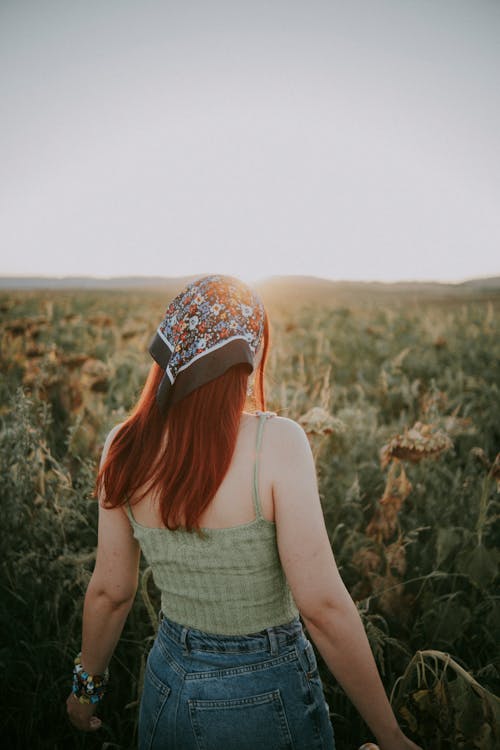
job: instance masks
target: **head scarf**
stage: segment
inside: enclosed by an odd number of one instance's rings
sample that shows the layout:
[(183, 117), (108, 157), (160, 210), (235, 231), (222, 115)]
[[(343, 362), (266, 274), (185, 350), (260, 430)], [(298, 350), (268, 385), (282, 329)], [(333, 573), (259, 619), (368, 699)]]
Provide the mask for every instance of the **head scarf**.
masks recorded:
[(165, 372), (157, 392), (157, 401), (162, 412), (166, 412), (171, 404), (176, 403), (200, 386), (218, 377), (234, 365), (242, 363), (247, 364), (249, 373), (253, 372), (255, 355), (261, 342), (264, 328), (264, 307), (259, 295), (240, 280), (230, 276), (213, 275), (203, 277), (191, 283), (172, 300), (149, 346), (149, 353)]

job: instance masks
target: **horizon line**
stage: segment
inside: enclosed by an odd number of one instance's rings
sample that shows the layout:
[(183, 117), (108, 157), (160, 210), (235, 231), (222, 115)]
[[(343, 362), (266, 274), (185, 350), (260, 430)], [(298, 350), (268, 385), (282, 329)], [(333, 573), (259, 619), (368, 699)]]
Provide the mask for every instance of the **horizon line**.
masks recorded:
[[(283, 274), (273, 274), (268, 276), (256, 277), (251, 278), (251, 283), (262, 283), (279, 279), (290, 278), (317, 280), (335, 283), (389, 284), (421, 284), (430, 283), (435, 284), (456, 285), (470, 281), (478, 281), (500, 278), (500, 272), (491, 274), (465, 277), (458, 279), (415, 278), (383, 279), (337, 278), (312, 274), (297, 273)], [(42, 274), (14, 273), (10, 274), (0, 273), (0, 280), (32, 280), (55, 281), (76, 280), (80, 279), (98, 281), (143, 280), (174, 281), (183, 279), (198, 278), (212, 273), (181, 274), (162, 276), (143, 274), (101, 275), (76, 273), (72, 274)], [(238, 274), (230, 273), (214, 272), (214, 275), (218, 273), (225, 275), (241, 278)]]

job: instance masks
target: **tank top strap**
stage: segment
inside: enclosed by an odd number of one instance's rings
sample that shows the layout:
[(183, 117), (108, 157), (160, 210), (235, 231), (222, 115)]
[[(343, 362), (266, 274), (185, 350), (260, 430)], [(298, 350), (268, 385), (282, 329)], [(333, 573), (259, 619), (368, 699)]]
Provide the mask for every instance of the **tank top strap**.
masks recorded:
[(127, 497), (125, 505), (125, 509), (128, 517), (133, 527), (136, 523), (135, 519), (131, 508), (129, 498)]
[(254, 508), (257, 519), (263, 518), (258, 486), (259, 472), (259, 465), (260, 451), (264, 426), (266, 419), (276, 416), (276, 412), (265, 411), (267, 412), (257, 411), (256, 414), (259, 418), (257, 433), (254, 468), (253, 475), (253, 493), (252, 491)]

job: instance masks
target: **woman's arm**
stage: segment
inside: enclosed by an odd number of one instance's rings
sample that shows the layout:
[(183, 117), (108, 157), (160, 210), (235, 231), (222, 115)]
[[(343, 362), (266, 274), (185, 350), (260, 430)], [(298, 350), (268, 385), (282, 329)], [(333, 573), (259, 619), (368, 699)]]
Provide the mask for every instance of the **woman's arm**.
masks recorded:
[(289, 419), (277, 418), (269, 423), (276, 475), (273, 484), (278, 549), (284, 570), (296, 603), (313, 640), (329, 668), (374, 734), (382, 750), (410, 749), (419, 747), (406, 738), (399, 727), (384, 688), (357, 608), (343, 582), (336, 565), (325, 524), (318, 492), (315, 464), (307, 438), (301, 426)]
[[(133, 536), (132, 529), (122, 507), (108, 509), (103, 507), (99, 498), (98, 542), (95, 567), (86, 592), (83, 611), (81, 662), (84, 670), (90, 674), (102, 675), (109, 664), (137, 591), (140, 559), (140, 546)], [(95, 705), (81, 705), (71, 694), (66, 702), (70, 719), (76, 727), (87, 730), (97, 728), (101, 724), (92, 715), (95, 710)], [(113, 438), (119, 426), (109, 434), (104, 447), (101, 462), (102, 466)]]
[(99, 505), (99, 524), (96, 563), (85, 597), (83, 615), (82, 650), (81, 660), (84, 669), (91, 674), (103, 674), (110, 661), (129, 612), (133, 604), (137, 589), (140, 555), (140, 546), (133, 536), (130, 524), (122, 508), (106, 509)]

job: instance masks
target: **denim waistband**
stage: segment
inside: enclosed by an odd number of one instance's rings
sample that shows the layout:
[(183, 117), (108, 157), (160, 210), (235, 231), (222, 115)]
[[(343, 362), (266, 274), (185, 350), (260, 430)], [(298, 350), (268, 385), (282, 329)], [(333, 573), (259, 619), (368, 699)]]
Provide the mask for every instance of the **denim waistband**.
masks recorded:
[(163, 634), (182, 647), (185, 652), (191, 649), (226, 652), (250, 652), (269, 651), (274, 654), (282, 647), (294, 643), (303, 633), (302, 624), (298, 615), (288, 623), (268, 627), (257, 632), (243, 635), (227, 635), (210, 633), (172, 621), (160, 610), (160, 617), (159, 634)]

